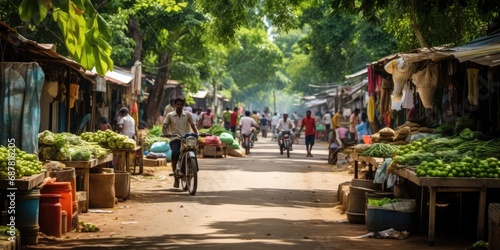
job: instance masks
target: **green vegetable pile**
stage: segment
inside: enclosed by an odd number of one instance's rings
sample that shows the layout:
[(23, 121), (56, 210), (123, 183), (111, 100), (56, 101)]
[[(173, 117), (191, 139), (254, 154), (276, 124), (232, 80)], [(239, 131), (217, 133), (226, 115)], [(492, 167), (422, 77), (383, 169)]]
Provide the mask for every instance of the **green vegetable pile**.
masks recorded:
[(233, 138), (235, 138), (233, 133), (218, 125), (214, 125), (208, 129), (199, 129), (199, 133), (203, 133), (203, 132), (211, 134), (211, 135), (220, 136), (221, 133), (226, 132), (232, 134)]
[(148, 134), (148, 138), (150, 136), (158, 137), (161, 137), (162, 135), (162, 127), (157, 125), (155, 125), (149, 130)]
[(109, 129), (105, 131), (100, 130), (96, 132), (85, 132), (80, 135), (81, 139), (82, 139), (88, 142), (96, 142), (102, 147), (110, 149), (132, 149), (136, 147), (136, 142), (132, 139), (131, 139), (124, 135), (119, 134)]
[(80, 136), (68, 133), (53, 133), (49, 131), (44, 131), (38, 135), (39, 147), (38, 154), (41, 160), (73, 161), (87, 161), (93, 158), (100, 158), (109, 154), (110, 150), (103, 148), (97, 143), (84, 141)]
[(99, 227), (98, 227), (95, 225), (90, 223), (86, 223), (82, 221), (79, 222), (78, 232), (96, 232), (100, 231)]
[(361, 155), (366, 156), (376, 157), (389, 158), (393, 156), (396, 152), (397, 148), (391, 145), (382, 143), (373, 143), (368, 149), (364, 151)]
[(424, 161), (420, 165), (416, 167), (416, 173), (418, 176), (429, 177), (459, 177), (482, 178), (499, 178), (500, 174), (500, 162), (496, 157), (491, 157), (484, 160), (480, 160), (467, 156), (462, 159), (463, 160), (446, 163), (441, 160), (437, 159), (431, 162)]
[(393, 199), (386, 197), (385, 197), (381, 199), (368, 199), (368, 203), (369, 205), (378, 206), (383, 206), (387, 204), (398, 202), (398, 200), (397, 199)]
[[(37, 155), (33, 154), (29, 154), (23, 151), (16, 147), (12, 148), (8, 148), (2, 145), (0, 148), (0, 179), (8, 179), (10, 174), (14, 175), (17, 180), (25, 176), (29, 176), (41, 173), (42, 167), (42, 162), (39, 161)], [(11, 169), (8, 167), (11, 166)]]

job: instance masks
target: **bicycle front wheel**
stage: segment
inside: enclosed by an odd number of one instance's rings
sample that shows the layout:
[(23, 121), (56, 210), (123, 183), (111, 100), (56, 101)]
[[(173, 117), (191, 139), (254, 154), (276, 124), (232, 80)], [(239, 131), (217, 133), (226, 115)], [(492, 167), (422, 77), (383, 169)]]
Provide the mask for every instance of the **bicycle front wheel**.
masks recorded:
[(195, 158), (189, 158), (186, 160), (185, 169), (185, 180), (186, 186), (184, 189), (188, 191), (190, 195), (195, 195), (197, 190), (197, 184), (198, 178), (197, 174), (198, 170), (197, 162)]

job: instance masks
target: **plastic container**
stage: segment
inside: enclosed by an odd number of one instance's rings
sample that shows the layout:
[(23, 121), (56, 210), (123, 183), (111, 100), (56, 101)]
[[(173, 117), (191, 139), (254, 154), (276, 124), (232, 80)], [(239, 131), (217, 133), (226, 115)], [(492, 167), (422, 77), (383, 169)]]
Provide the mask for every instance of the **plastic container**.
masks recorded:
[(63, 210), (61, 213), (61, 233), (64, 234), (67, 232), (67, 223), (68, 219), (67, 212)]
[[(41, 188), (41, 193), (44, 194), (60, 194), (60, 202), (62, 206), (62, 210), (66, 211), (66, 213), (70, 215), (73, 214), (73, 200), (72, 196), (71, 183), (69, 182), (56, 182), (54, 183), (48, 183)], [(71, 216), (67, 216), (66, 221), (66, 229), (67, 231), (71, 231)]]
[(62, 232), (61, 231), (61, 220), (62, 206), (59, 200), (61, 196), (60, 194), (42, 194), (40, 198), (39, 223), (40, 231), (49, 236), (61, 237)]
[[(16, 209), (15, 211), (16, 227), (25, 227), (38, 226), (39, 212), (40, 189), (33, 189), (28, 191), (16, 191), (14, 197), (16, 202), (15, 205)], [(9, 194), (7, 196), (7, 201), (10, 201)]]
[[(38, 239), (39, 225), (38, 226), (39, 215), (40, 189), (33, 189), (28, 191), (15, 191), (16, 210), (15, 219), (16, 227), (19, 231), (21, 236), (21, 245), (33, 245), (38, 243)], [(7, 201), (10, 201), (9, 192), (7, 196)]]
[(412, 223), (415, 212), (403, 212), (387, 210), (380, 209), (368, 208), (366, 214), (366, 225), (368, 231), (379, 231), (386, 230), (392, 228), (398, 231), (412, 231)]
[(71, 184), (73, 201), (76, 201), (76, 193), (77, 189), (76, 182), (76, 177), (75, 168), (67, 167), (68, 168), (63, 168), (62, 170), (50, 172), (50, 177), (55, 178), (56, 178), (56, 182), (70, 182)]

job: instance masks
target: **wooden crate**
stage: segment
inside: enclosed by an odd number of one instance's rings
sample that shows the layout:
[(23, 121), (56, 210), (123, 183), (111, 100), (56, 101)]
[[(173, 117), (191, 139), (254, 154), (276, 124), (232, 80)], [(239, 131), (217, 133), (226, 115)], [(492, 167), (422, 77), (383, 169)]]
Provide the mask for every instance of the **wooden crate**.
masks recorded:
[(146, 166), (150, 166), (154, 167), (161, 166), (167, 166), (167, 159), (165, 158), (152, 159), (144, 158), (143, 161), (143, 165)]

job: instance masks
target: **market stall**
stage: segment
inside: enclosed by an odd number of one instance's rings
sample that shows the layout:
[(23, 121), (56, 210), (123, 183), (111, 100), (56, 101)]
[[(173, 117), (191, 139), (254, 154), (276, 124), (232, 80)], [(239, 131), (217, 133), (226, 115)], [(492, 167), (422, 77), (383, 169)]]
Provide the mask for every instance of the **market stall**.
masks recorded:
[(500, 188), (500, 183), (499, 179), (481, 178), (449, 178), (421, 177), (417, 176), (414, 166), (413, 168), (401, 168), (391, 171), (395, 174), (410, 181), (418, 186), (429, 190), (429, 209), (428, 232), (428, 242), (431, 246), (434, 242), (435, 238), (436, 200), (436, 194), (440, 192), (479, 192), (477, 222), (477, 240), (484, 240), (485, 224), (484, 226), (487, 203), (486, 205), (486, 197), (487, 189), (494, 188)]

